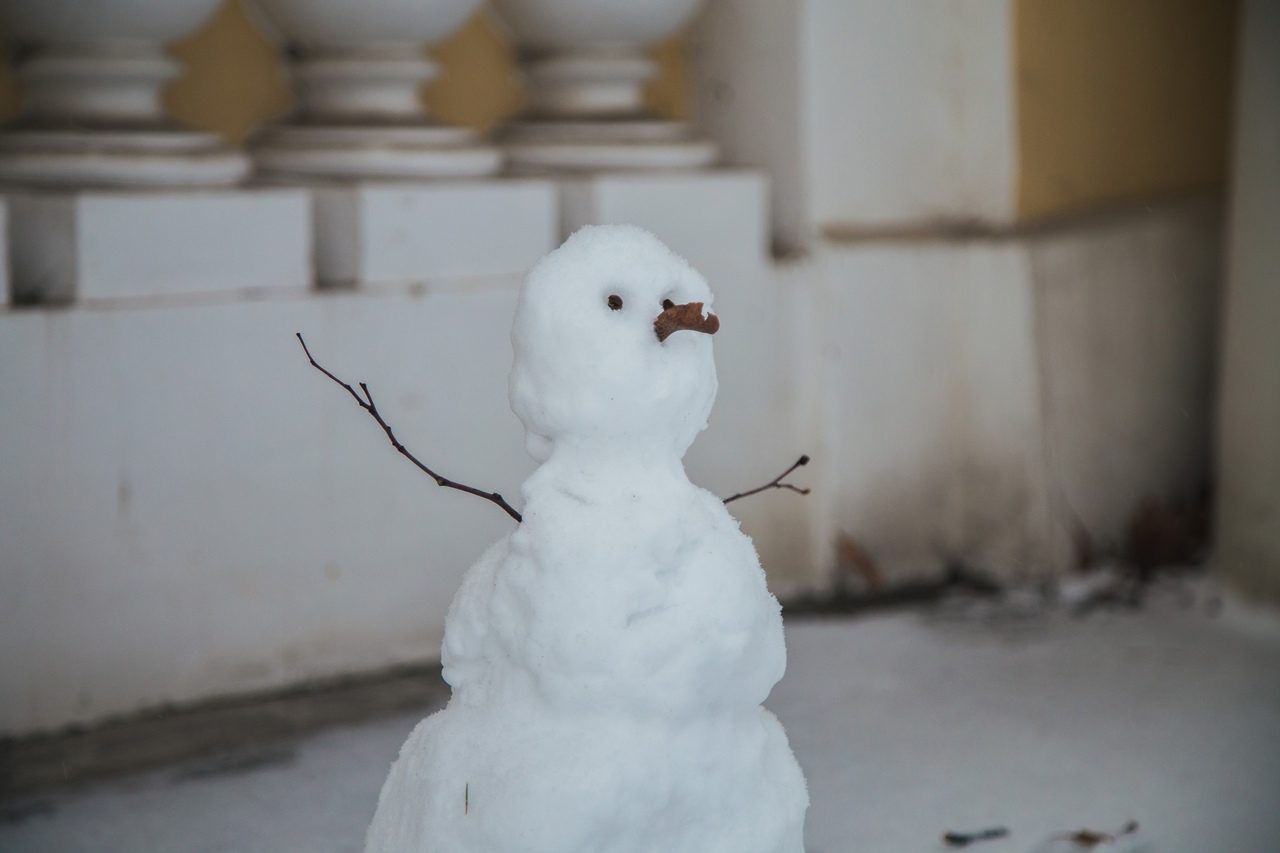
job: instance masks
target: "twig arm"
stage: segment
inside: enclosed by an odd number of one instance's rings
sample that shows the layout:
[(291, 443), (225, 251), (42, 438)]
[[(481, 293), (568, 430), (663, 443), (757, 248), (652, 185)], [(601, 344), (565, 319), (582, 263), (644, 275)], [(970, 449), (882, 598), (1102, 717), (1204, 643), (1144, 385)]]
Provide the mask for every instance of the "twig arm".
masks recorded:
[(432, 478), (438, 486), (458, 490), (480, 497), (497, 505), (518, 523), (522, 521), (522, 516), (498, 492), (487, 492), (446, 478), (432, 470), (415, 456), (398, 440), (391, 427), (381, 415), (365, 382), (359, 383), (360, 393), (350, 384), (340, 379), (316, 361), (309, 350), (301, 333), (295, 333), (310, 364), (331, 380), (346, 390), (362, 409), (372, 417), (383, 430), (392, 446), (418, 468)]
[(803, 495), (808, 495), (811, 489), (798, 487), (792, 484), (783, 482), (785, 478), (798, 468), (807, 465), (811, 458), (806, 454), (801, 457), (780, 475), (768, 483), (753, 489), (735, 494), (724, 499), (723, 503), (728, 504), (736, 500), (756, 494), (773, 488), (790, 490)]

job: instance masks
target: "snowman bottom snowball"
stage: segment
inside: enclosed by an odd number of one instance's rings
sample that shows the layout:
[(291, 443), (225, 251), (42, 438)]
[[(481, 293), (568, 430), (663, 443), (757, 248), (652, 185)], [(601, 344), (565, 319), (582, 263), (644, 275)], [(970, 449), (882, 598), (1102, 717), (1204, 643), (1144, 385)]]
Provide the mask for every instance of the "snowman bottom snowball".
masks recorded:
[(510, 399), (538, 468), (523, 485), (523, 520), (470, 567), (449, 610), (441, 658), (452, 695), (447, 707), (422, 721), (405, 743), (382, 789), (365, 848), (372, 853), (657, 853), (802, 853), (807, 787), (780, 723), (762, 705), (787, 663), (779, 604), (768, 590), (756, 552), (720, 499), (688, 481), (681, 458), (707, 421), (717, 389), (711, 342), (720, 325), (706, 279), (649, 233), (626, 225), (582, 228), (535, 266), (523, 284), (515, 314)]

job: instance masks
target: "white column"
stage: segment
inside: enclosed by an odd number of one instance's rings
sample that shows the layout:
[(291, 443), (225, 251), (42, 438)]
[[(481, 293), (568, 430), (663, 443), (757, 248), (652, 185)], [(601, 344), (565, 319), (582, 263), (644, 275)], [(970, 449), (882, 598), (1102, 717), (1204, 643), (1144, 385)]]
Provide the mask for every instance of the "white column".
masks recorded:
[(1280, 266), (1280, 242), (1276, 238), (1280, 212), (1280, 7), (1264, 0), (1250, 0), (1242, 5), (1237, 73), (1233, 163), (1230, 199), (1223, 334), (1218, 421), (1218, 498), (1214, 565), (1219, 572), (1252, 596), (1280, 606), (1280, 452), (1276, 449), (1280, 426), (1280, 292), (1276, 276)]
[(425, 114), (419, 98), (420, 87), (437, 73), (426, 54), (425, 47), (452, 34), (478, 6), (478, 0), (257, 0), (269, 26), (294, 51), (291, 67), (297, 106), (290, 122), (265, 129), (259, 136), (253, 152), (259, 172), (271, 177), (396, 178), (467, 177), (494, 174), (502, 163), (499, 149), (479, 143), (470, 130), (433, 123)]
[(242, 153), (224, 147), (216, 135), (179, 128), (165, 117), (160, 97), (162, 86), (178, 72), (179, 65), (167, 55), (162, 45), (195, 29), (215, 9), (219, 0), (167, 0), (163, 4), (141, 0), (7, 0), (0, 4), (0, 28), (11, 36), (26, 57), (19, 65), (23, 110), (17, 125), (0, 135), (0, 182), (60, 187), (90, 184), (100, 186), (144, 186), (223, 185), (236, 183), (248, 173), (248, 161)]
[(717, 150), (711, 142), (694, 138), (685, 122), (659, 120), (643, 110), (642, 87), (656, 69), (646, 51), (688, 22), (701, 0), (655, 0), (643, 3), (620, 3), (607, 0), (495, 0), (494, 6), (519, 45), (528, 89), (528, 115), (508, 129), (504, 144), (511, 167), (521, 172), (582, 172), (612, 170), (695, 169), (713, 164)]

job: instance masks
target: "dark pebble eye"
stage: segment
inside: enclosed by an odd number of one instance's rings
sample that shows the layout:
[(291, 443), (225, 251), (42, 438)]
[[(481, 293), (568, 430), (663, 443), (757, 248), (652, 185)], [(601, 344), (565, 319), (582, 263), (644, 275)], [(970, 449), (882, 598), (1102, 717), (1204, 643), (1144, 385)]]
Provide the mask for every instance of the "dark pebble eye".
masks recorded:
[(671, 299), (664, 299), (662, 303), (663, 309), (666, 310), (675, 307), (675, 306)]
[(621, 297), (615, 294), (608, 296), (607, 303), (609, 308), (616, 311), (621, 309), (623, 306), (623, 301)]

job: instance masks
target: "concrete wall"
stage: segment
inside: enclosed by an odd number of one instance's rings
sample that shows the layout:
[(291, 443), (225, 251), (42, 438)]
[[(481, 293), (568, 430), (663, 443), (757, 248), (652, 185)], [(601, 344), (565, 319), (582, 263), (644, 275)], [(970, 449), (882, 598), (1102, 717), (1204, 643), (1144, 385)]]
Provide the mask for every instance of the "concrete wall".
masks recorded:
[(1208, 454), (1221, 218), (1213, 201), (1186, 201), (1077, 222), (1066, 227), (983, 237), (871, 238), (822, 243), (811, 282), (820, 394), (817, 444), (828, 464), (823, 483), (831, 492), (820, 505), (817, 552), (840, 571), (839, 538), (853, 539), (889, 582), (936, 574), (953, 561), (1009, 582), (1049, 576), (1077, 565), (1079, 535), (1084, 532), (1099, 556), (1120, 551), (1134, 511), (1146, 500), (1169, 502), (1193, 498), (1209, 479)]
[[(511, 522), (486, 502), (438, 488), (391, 449), (371, 420), (306, 364), (292, 334), (302, 329), (318, 358), (347, 377), (367, 379), (403, 441), (449, 476), (500, 490), (518, 505), (519, 485), (532, 466), (505, 397), (509, 326), (516, 282), (481, 289), (412, 290), (174, 307), (73, 309), (0, 315), (0, 422), (5, 436), (0, 460), (0, 734), (43, 730), (154, 706), (275, 687), (437, 656), (446, 610), (464, 570)], [(768, 480), (800, 452), (779, 413), (785, 411), (766, 379), (776, 344), (761, 346), (762, 329), (741, 323), (719, 354), (723, 391), (713, 422), (687, 460), (694, 480), (723, 495)], [(801, 497), (779, 492), (734, 505), (779, 588), (811, 588)], [(726, 305), (777, 300), (764, 291), (726, 297)], [(727, 356), (732, 350), (760, 352), (757, 360)]]
[(1030, 271), (1036, 288), (1036, 335), (1041, 381), (1041, 407), (1054, 510), (1066, 530), (1084, 530), (1098, 555), (1120, 552), (1136, 510), (1149, 501), (1170, 506), (1200, 501), (1211, 480), (1211, 424), (1217, 355), (1222, 216), (1219, 202), (1213, 198), (1154, 204), (1090, 218), (1066, 226), (1036, 232), (1029, 246)]
[(1244, 4), (1231, 200), (1218, 454), (1219, 486), (1216, 565), (1221, 572), (1251, 593), (1280, 603), (1280, 240), (1276, 239), (1280, 226), (1280, 6), (1262, 1)]
[[(1080, 180), (1042, 206), (1018, 195), (1028, 184), (1014, 41), (1033, 9), (1011, 0), (949, 5), (718, 0), (691, 39), (699, 117), (722, 139), (728, 161), (766, 166), (776, 188), (768, 206), (758, 177), (730, 171), (682, 178), (615, 176), (560, 184), (556, 214), (535, 223), (539, 235), (590, 221), (633, 221), (653, 228), (708, 274), (718, 294), (721, 400), (687, 462), (694, 479), (721, 494), (762, 483), (804, 451), (815, 458), (799, 479), (816, 488), (808, 500), (776, 491), (733, 505), (758, 545), (775, 589), (784, 594), (867, 583), (839, 559), (842, 540), (869, 554), (885, 584), (935, 574), (953, 560), (1011, 581), (1060, 572), (1077, 563), (1082, 530), (1101, 550), (1114, 549), (1139, 502), (1183, 497), (1206, 479), (1220, 218), (1213, 202), (1158, 203), (1190, 173), (1164, 169), (1137, 189), (1150, 196), (1115, 214), (1026, 228), (1020, 220), (1128, 195), (1134, 187)], [(324, 362), (354, 379), (369, 379), (401, 436), (451, 474), (513, 494), (529, 465), (505, 402), (508, 322), (519, 275), (422, 273), (355, 283), (355, 291), (316, 293), (302, 280), (249, 289), (230, 277), (199, 293), (112, 296), (0, 312), (0, 734), (38, 730), (144, 708), (377, 668), (436, 655), (446, 606), (464, 568), (509, 522), (490, 505), (437, 489), (391, 450), (368, 418), (304, 362), (291, 334), (303, 330)], [(1243, 189), (1237, 193), (1228, 361), (1254, 371), (1224, 396), (1224, 466), (1238, 511), (1219, 526), (1239, 531), (1241, 572), (1258, 574), (1273, 525), (1271, 397), (1252, 394), (1272, 381), (1270, 193), (1274, 126), (1254, 116), (1240, 137)], [(176, 113), (235, 135), (284, 104), (274, 59), (233, 4), (178, 49), (189, 65), (171, 96)], [(483, 125), (512, 106), (501, 39), (483, 19), (458, 38), (478, 40), (451, 60), (496, 68), (495, 100), (459, 98), (455, 119)], [(412, 252), (443, 233), (426, 214), (386, 218), (384, 250)], [(245, 66), (206, 89), (197, 84), (216, 55), (201, 39), (229, 39), (247, 51)], [(768, 262), (767, 219), (777, 247), (806, 250), (798, 261)], [(265, 78), (268, 89), (215, 113), (213, 91), (242, 98)], [(1268, 83), (1255, 81), (1242, 104), (1276, 103)], [(331, 245), (289, 267), (303, 270), (329, 257)], [(1104, 122), (1124, 111), (1113, 104), (1080, 120)], [(138, 260), (137, 245), (110, 242), (124, 260)], [(678, 92), (654, 99), (679, 112)]]
[[(295, 255), (290, 281), (238, 289), (230, 275), (202, 290), (172, 292), (159, 271), (122, 296), (106, 292), (62, 306), (0, 308), (0, 736), (42, 730), (175, 702), (186, 702), (431, 659), (437, 655), (446, 610), (464, 571), (512, 522), (489, 503), (436, 486), (391, 449), (380, 430), (344, 393), (309, 366), (292, 334), (301, 330), (320, 361), (350, 381), (366, 380), (403, 442), (448, 476), (501, 491), (519, 505), (519, 485), (533, 467), (506, 399), (510, 326), (519, 274), (462, 275), (451, 258), (436, 263), (454, 272), (322, 292), (306, 287), (306, 241), (276, 241), (273, 252)], [(791, 305), (765, 263), (764, 183), (754, 174), (724, 174), (654, 182), (622, 179), (588, 187), (573, 216), (592, 221), (635, 221), (654, 229), (690, 258), (712, 281), (723, 326), (716, 339), (721, 392), (710, 423), (686, 460), (693, 480), (722, 495), (762, 484), (806, 450), (791, 414), (797, 393), (790, 345)], [(820, 580), (808, 544), (808, 499), (776, 491), (733, 505), (778, 590), (813, 589)], [(401, 239), (379, 241), (391, 251), (409, 251), (438, 233), (429, 216), (406, 214), (393, 224)], [(131, 204), (176, 207), (208, 204), (206, 192), (179, 204), (171, 193), (166, 200), (135, 193)], [(144, 234), (133, 234), (102, 265), (147, 253)], [(171, 234), (155, 252), (170, 258), (183, 235)], [(298, 215), (296, 209), (273, 214), (276, 232)], [(211, 249), (197, 218), (189, 221), (203, 252)], [(453, 212), (468, 203), (460, 188)]]
[(514, 281), (486, 290), (237, 300), (220, 304), (121, 306), (22, 311), (0, 315), (2, 382), (0, 473), (0, 732), (48, 728), (144, 707), (254, 689), (431, 657), (440, 639), (443, 614), (461, 573), (486, 543), (508, 528), (507, 519), (485, 503), (440, 490), (390, 450), (374, 424), (305, 363), (292, 333), (304, 330), (315, 352), (344, 373), (369, 380), (403, 438), (449, 473), (514, 494), (527, 469), (518, 426), (504, 402)]

